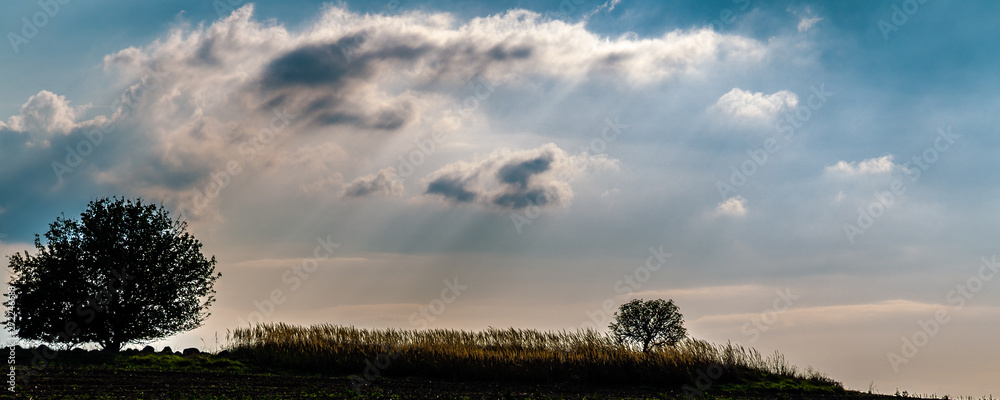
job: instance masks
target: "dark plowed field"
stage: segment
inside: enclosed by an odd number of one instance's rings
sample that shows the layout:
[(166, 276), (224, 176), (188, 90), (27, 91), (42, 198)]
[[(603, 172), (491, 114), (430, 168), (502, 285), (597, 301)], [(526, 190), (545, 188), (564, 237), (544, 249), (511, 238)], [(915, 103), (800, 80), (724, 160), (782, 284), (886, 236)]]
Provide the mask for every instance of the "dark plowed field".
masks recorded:
[[(24, 384), (19, 384), (19, 398), (58, 399), (295, 399), (304, 398), (359, 399), (675, 399), (684, 398), (680, 390), (667, 390), (654, 388), (602, 387), (565, 384), (529, 384), (486, 382), (462, 382), (405, 378), (379, 379), (358, 389), (350, 379), (295, 375), (249, 374), (221, 372), (127, 371), (102, 367), (61, 366), (44, 370)], [(716, 393), (702, 398), (737, 399), (864, 399), (868, 400), (899, 399), (898, 397), (876, 396), (853, 392), (838, 396), (779, 393)], [(4, 389), (4, 396), (11, 395)]]

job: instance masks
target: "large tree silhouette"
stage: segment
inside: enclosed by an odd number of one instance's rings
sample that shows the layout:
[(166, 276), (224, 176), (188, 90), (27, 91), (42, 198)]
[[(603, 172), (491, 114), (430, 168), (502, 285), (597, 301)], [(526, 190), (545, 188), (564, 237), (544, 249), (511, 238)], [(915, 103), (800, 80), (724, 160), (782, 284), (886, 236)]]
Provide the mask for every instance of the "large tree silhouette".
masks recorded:
[(672, 299), (668, 301), (661, 299), (645, 301), (641, 299), (634, 299), (629, 302), (621, 305), (618, 312), (614, 314), (615, 321), (608, 325), (618, 342), (636, 345), (645, 353), (662, 346), (672, 346), (685, 338), (687, 333), (683, 325), (683, 317)]
[(70, 347), (85, 343), (98, 343), (104, 350), (119, 351), (125, 344), (151, 341), (196, 328), (210, 315), (206, 310), (214, 301), (214, 281), (222, 275), (215, 272), (216, 258), (206, 259), (201, 250), (202, 244), (186, 231), (186, 222), (173, 220), (162, 206), (143, 204), (142, 199), (103, 198), (90, 202), (78, 221), (61, 216), (50, 224), (44, 243), (36, 233), (35, 240), (37, 254), (19, 253), (9, 257), (11, 293), (8, 297), (5, 325), (16, 337), (65, 345)]

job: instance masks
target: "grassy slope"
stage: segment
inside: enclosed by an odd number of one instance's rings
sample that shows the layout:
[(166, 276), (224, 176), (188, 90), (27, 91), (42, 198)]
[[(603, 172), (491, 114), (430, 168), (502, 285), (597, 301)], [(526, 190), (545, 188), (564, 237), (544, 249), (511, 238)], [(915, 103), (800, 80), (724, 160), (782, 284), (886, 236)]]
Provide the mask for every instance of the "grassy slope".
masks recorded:
[[(216, 355), (205, 354), (143, 353), (110, 354), (91, 352), (60, 352), (51, 364), (17, 388), (29, 398), (247, 398), (341, 398), (346, 399), (417, 398), (618, 399), (679, 398), (863, 398), (872, 396), (845, 391), (840, 384), (816, 372), (800, 373), (778, 354), (764, 358), (754, 350), (731, 345), (717, 346), (701, 341), (689, 340), (676, 347), (645, 354), (630, 350), (595, 332), (543, 332), (513, 329), (472, 332), (441, 330), (426, 331), (366, 330), (330, 325), (300, 327), (278, 324), (234, 331), (227, 351)], [(32, 356), (27, 350), (18, 352), (19, 376), (25, 375)]]
[[(150, 399), (309, 398), (358, 399), (407, 399), (411, 398), (500, 399), (677, 399), (686, 397), (680, 386), (625, 385), (574, 383), (538, 383), (423, 379), (408, 377), (376, 378), (359, 387), (348, 377), (304, 372), (298, 369), (284, 369), (271, 366), (249, 364), (226, 357), (205, 354), (184, 356), (160, 353), (127, 355), (81, 354), (62, 353), (27, 384), (19, 385), (18, 392), (25, 398)], [(806, 381), (772, 375), (757, 380), (738, 383), (714, 384), (697, 398), (736, 398), (759, 399), (771, 398), (888, 399), (888, 396), (875, 396), (811, 385)], [(30, 355), (23, 352), (17, 358), (26, 360)]]
[(231, 336), (230, 347), (233, 357), (251, 364), (276, 366), (280, 368), (343, 374), (356, 374), (363, 370), (370, 376), (412, 376), (469, 380), (501, 380), (521, 382), (574, 382), (671, 387), (691, 386), (695, 390), (712, 385), (756, 383), (768, 383), (829, 392), (842, 390), (840, 384), (816, 372), (802, 373), (786, 363), (782, 355), (762, 356), (753, 349), (733, 345), (717, 346), (700, 340), (685, 340), (677, 345), (646, 353), (638, 352), (620, 344), (606, 335), (594, 331), (562, 332), (543, 332), (532, 330), (494, 329), (478, 332), (447, 330), (408, 331), (404, 330), (369, 330), (333, 325), (302, 327), (279, 324), (268, 324), (236, 330)]

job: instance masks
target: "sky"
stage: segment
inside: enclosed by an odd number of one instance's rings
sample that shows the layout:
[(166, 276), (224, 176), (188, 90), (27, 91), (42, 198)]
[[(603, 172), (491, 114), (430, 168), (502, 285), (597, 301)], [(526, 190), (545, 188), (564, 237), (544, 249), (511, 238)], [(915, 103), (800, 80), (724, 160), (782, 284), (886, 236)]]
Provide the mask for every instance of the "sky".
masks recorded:
[(610, 312), (632, 298), (676, 300), (692, 337), (753, 347), (766, 354), (779, 351), (800, 368), (813, 367), (857, 390), (981, 396), (998, 393), (996, 332), (1000, 331), (1000, 249), (994, 231), (1000, 222), (997, 111), (1000, 77), (998, 3), (928, 0), (814, 2), (601, 0), (362, 2), (200, 0), (199, 1), (4, 2), (0, 11), (0, 218), (0, 253), (33, 250), (32, 242), (60, 213), (75, 217), (95, 198), (119, 195), (164, 204), (218, 260), (217, 301), (203, 327), (152, 344), (216, 349), (229, 329), (260, 321), (403, 329), (515, 327), (547, 330), (606, 329)]

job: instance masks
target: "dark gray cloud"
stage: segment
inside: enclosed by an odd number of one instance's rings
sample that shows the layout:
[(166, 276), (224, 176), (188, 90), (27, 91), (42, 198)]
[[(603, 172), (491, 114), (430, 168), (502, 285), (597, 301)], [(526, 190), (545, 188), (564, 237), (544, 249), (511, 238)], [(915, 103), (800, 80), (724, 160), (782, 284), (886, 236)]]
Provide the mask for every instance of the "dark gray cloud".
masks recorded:
[(195, 56), (192, 60), (192, 63), (197, 65), (202, 64), (212, 66), (218, 65), (221, 62), (213, 51), (216, 42), (216, 38), (210, 38), (202, 42), (197, 51)]
[(525, 59), (531, 57), (533, 50), (531, 46), (523, 45), (509, 47), (502, 45), (497, 45), (490, 49), (488, 53), (494, 60), (502, 61), (510, 59)]
[(278, 57), (266, 66), (260, 76), (260, 83), (265, 95), (271, 97), (264, 108), (271, 108), (288, 104), (291, 99), (303, 106), (303, 116), (317, 126), (348, 125), (375, 130), (396, 131), (414, 118), (412, 105), (405, 101), (378, 109), (367, 109), (360, 107), (356, 100), (373, 94), (363, 88), (373, 77), (380, 67), (402, 61), (413, 63), (431, 48), (426, 45), (411, 46), (405, 43), (393, 43), (368, 49), (362, 47), (369, 38), (367, 32), (349, 35), (330, 43), (302, 46)]
[(493, 198), (492, 203), (498, 206), (514, 209), (522, 209), (532, 205), (542, 207), (548, 204), (550, 199), (543, 189), (533, 189), (531, 190), (520, 190), (509, 193), (505, 193), (498, 195)]
[(312, 122), (317, 126), (349, 125), (369, 129), (387, 131), (394, 131), (401, 128), (414, 118), (412, 104), (404, 101), (399, 104), (381, 109), (370, 115), (345, 110), (345, 107), (339, 107), (341, 100), (331, 97), (326, 97), (310, 103), (304, 114), (312, 116)]
[(261, 76), (262, 87), (267, 90), (273, 90), (292, 86), (311, 87), (318, 85), (336, 88), (342, 87), (347, 79), (354, 78), (362, 78), (370, 74), (370, 66), (369, 59), (350, 60), (348, 52), (365, 42), (364, 35), (353, 35), (344, 37), (332, 43), (310, 45), (298, 48), (280, 56), (268, 64)]
[(549, 171), (554, 157), (553, 153), (545, 153), (538, 157), (523, 161), (514, 161), (499, 168), (497, 175), (499, 181), (506, 184), (502, 192), (493, 196), (491, 202), (497, 206), (515, 209), (522, 209), (532, 205), (543, 207), (552, 200), (558, 200), (557, 198), (549, 199), (550, 195), (546, 194), (545, 190), (537, 187), (529, 189), (529, 182), (533, 176)]
[(538, 158), (506, 165), (500, 168), (497, 174), (498, 179), (502, 182), (517, 186), (522, 189), (527, 188), (529, 178), (533, 175), (538, 174), (549, 170), (552, 159), (552, 154), (546, 154)]
[(29, 139), (28, 133), (13, 130), (6, 127), (0, 126), (0, 154), (4, 154), (6, 156), (13, 154), (22, 147), (28, 143)]
[(427, 185), (426, 194), (435, 194), (443, 196), (452, 201), (462, 203), (468, 203), (476, 200), (477, 194), (465, 188), (465, 184), (458, 178), (453, 178), (441, 177), (431, 182)]
[(574, 195), (569, 183), (595, 166), (615, 168), (616, 162), (602, 157), (590, 157), (583, 155), (571, 156), (553, 144), (547, 144), (537, 148), (514, 152), (501, 148), (488, 156), (471, 163), (462, 161), (447, 165), (431, 174), (427, 181), (426, 194), (440, 195), (455, 203), (474, 203), (485, 208), (498, 211), (518, 210), (533, 206), (542, 207), (566, 206)]
[(343, 37), (331, 43), (315, 44), (300, 47), (278, 57), (269, 63), (262, 73), (260, 81), (265, 90), (275, 90), (288, 87), (308, 87), (323, 86), (331, 88), (342, 88), (349, 84), (351, 79), (363, 79), (370, 78), (378, 66), (389, 63), (400, 62), (413, 63), (433, 49), (429, 44), (410, 45), (422, 38), (388, 37), (388, 43), (369, 49), (363, 47), (368, 37), (367, 33), (358, 33)]
[(412, 111), (412, 107), (410, 103), (404, 102), (397, 106), (380, 110), (373, 118), (369, 119), (370, 128), (382, 130), (395, 130), (400, 128), (413, 118)]

